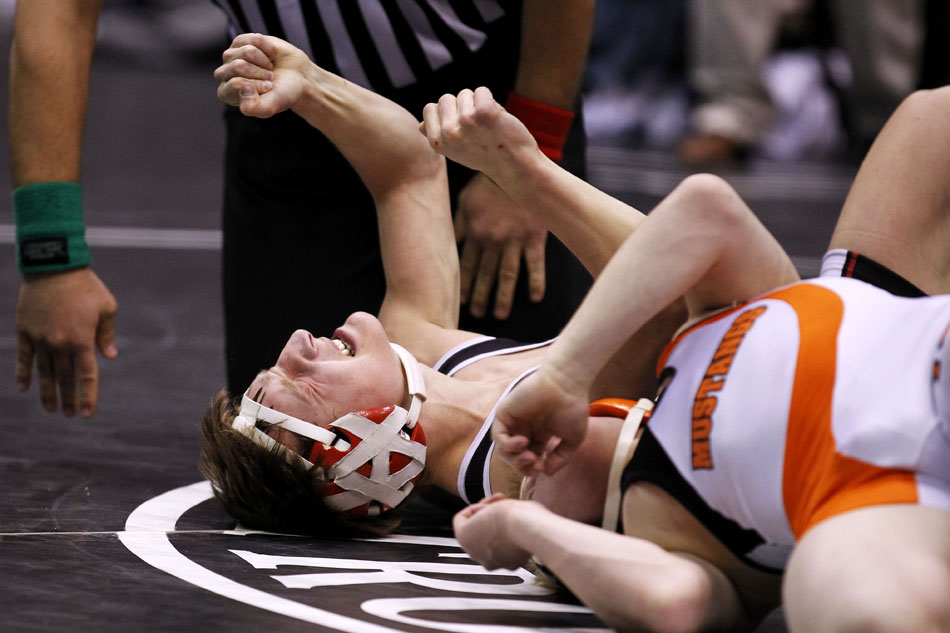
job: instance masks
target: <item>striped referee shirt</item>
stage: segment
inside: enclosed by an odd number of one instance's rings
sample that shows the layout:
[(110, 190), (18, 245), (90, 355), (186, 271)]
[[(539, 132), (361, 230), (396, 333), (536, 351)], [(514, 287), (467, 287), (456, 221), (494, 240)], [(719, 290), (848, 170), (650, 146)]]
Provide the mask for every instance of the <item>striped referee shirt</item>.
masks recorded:
[(487, 26), (509, 14), (512, 0), (211, 0), (227, 14), (232, 37), (245, 32), (264, 33), (285, 39), (304, 51), (318, 65), (364, 87), (383, 93), (410, 85), (457, 59), (476, 51), (485, 43)]

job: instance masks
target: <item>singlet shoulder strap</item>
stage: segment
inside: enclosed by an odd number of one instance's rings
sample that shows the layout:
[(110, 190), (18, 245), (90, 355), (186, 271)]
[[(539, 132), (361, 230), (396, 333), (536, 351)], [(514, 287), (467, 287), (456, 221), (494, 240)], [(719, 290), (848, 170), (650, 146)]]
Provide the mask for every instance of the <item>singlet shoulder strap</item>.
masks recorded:
[(538, 343), (525, 344), (510, 339), (489, 337), (477, 337), (457, 345), (444, 354), (432, 368), (450, 377), (465, 367), (486, 358), (529, 350), (549, 345), (554, 339)]

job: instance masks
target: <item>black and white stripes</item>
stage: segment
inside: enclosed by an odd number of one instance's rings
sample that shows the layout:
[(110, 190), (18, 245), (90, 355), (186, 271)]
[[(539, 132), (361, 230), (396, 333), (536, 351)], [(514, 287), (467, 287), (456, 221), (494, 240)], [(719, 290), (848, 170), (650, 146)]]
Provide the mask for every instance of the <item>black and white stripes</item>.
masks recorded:
[(459, 58), (477, 50), (485, 43), (488, 26), (506, 15), (512, 0), (211, 0), (227, 14), (232, 37), (244, 32), (261, 32), (285, 39), (303, 50), (319, 65), (360, 85), (383, 93), (416, 83), (419, 79)]

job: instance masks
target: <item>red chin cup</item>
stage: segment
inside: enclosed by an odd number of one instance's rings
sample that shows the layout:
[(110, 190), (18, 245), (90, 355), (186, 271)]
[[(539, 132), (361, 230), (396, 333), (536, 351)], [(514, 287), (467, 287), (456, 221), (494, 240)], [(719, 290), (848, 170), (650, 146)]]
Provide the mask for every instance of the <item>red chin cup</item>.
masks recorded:
[[(328, 469), (336, 464), (360, 444), (364, 439), (346, 429), (336, 428), (332, 423), (328, 428), (345, 438), (345, 442), (338, 440), (331, 447), (316, 441), (311, 452), (309, 462)], [(393, 508), (379, 501), (370, 501), (364, 504), (341, 512), (351, 518), (361, 518), (378, 515)], [(354, 412), (360, 416), (380, 425), (395, 409), (393, 405)], [(389, 452), (389, 476), (395, 475), (412, 463), (412, 458), (400, 452), (393, 451)], [(426, 440), (422, 425), (417, 423), (411, 430), (405, 425), (400, 433), (410, 441), (426, 446)], [(328, 498), (348, 491), (330, 480), (325, 489)], [(372, 477), (373, 464), (368, 460), (354, 471), (368, 479)], [(422, 471), (408, 481), (415, 486), (422, 477)]]

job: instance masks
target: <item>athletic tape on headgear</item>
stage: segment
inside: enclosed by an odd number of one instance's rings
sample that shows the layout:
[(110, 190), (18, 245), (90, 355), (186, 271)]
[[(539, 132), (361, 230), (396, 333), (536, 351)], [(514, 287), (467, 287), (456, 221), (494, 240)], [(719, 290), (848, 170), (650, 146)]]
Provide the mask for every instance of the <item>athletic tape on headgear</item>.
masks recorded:
[(390, 343), (399, 358), (405, 374), (410, 401), (408, 410), (398, 405), (346, 414), (324, 428), (261, 405), (245, 394), (238, 414), (231, 426), (265, 448), (284, 447), (257, 427), (258, 421), (274, 424), (315, 441), (309, 460), (291, 451), (284, 451), (310, 468), (317, 464), (325, 467), (328, 480), (326, 503), (332, 509), (355, 516), (374, 515), (400, 504), (409, 494), (420, 477), (425, 464), (425, 436), (417, 422), (422, 403), (426, 397), (425, 385), (421, 370), (415, 358), (401, 346)]

